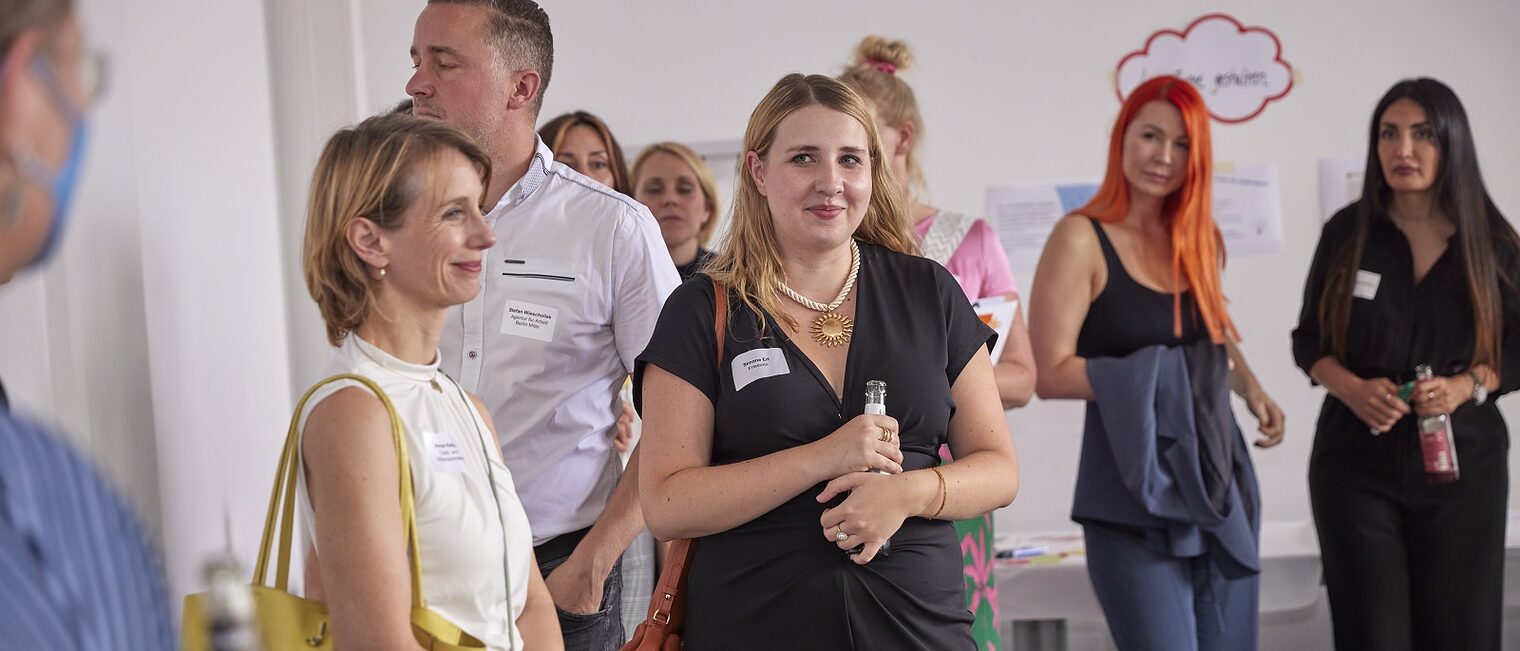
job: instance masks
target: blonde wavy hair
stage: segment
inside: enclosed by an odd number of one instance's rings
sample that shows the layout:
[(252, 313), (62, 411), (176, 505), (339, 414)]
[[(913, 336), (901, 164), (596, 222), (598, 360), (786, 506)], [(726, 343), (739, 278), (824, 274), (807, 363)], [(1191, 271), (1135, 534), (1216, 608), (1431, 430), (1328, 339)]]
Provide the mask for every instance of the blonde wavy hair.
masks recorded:
[(766, 326), (766, 314), (775, 315), (792, 330), (798, 325), (782, 308), (778, 288), (784, 276), (780, 251), (766, 198), (761, 195), (744, 161), (750, 151), (762, 158), (767, 157), (781, 123), (795, 111), (815, 104), (852, 116), (866, 129), (871, 170), (872, 191), (866, 213), (854, 235), (855, 239), (914, 256), (918, 249), (908, 227), (908, 218), (901, 188), (883, 159), (881, 141), (870, 111), (862, 98), (842, 82), (828, 76), (791, 73), (778, 81), (752, 112), (743, 141), (730, 224), (724, 243), (705, 273), (737, 295), (759, 318), (762, 332)]
[(893, 127), (905, 123), (913, 125), (914, 147), (907, 154), (906, 165), (908, 178), (901, 180), (920, 194), (928, 188), (917, 155), (918, 145), (924, 137), (924, 122), (913, 90), (898, 74), (909, 69), (915, 61), (907, 42), (869, 34), (856, 47), (852, 63), (837, 78), (869, 101), (883, 126)]
[(371, 277), (369, 268), (348, 243), (347, 231), (351, 222), (362, 215), (387, 232), (401, 227), (405, 212), (425, 192), (438, 185), (422, 173), (449, 151), (458, 151), (478, 170), (483, 188), (489, 185), (492, 161), (465, 133), (443, 122), (399, 114), (374, 117), (336, 132), (325, 145), (314, 171), (310, 187), (303, 250), (303, 272), (310, 295), (317, 302), (330, 344), (337, 346), (347, 334), (357, 329), (375, 310), (374, 286), (379, 282)]
[(669, 154), (683, 161), (692, 171), (704, 196), (704, 204), (710, 215), (708, 220), (700, 228), (697, 235), (699, 244), (706, 245), (717, 225), (719, 212), (719, 201), (717, 185), (713, 172), (700, 155), (689, 147), (678, 142), (664, 141), (646, 146), (635, 159), (632, 170), (632, 186), (630, 194), (636, 196), (641, 179), (643, 167), (651, 156), (658, 153)]

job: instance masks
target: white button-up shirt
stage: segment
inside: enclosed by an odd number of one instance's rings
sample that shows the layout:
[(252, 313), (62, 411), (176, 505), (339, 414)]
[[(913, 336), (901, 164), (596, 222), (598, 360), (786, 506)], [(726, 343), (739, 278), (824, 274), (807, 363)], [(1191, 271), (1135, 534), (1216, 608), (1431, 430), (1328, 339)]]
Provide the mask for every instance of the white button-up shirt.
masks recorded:
[(503, 451), (531, 525), (535, 545), (595, 523), (623, 471), (611, 442), (616, 417), (622, 413), (618, 390), (651, 336), (664, 300), (680, 282), (655, 220), (644, 206), (556, 162), (550, 149), (539, 139), (529, 170), (486, 216), (499, 241), (486, 255), (480, 292), (473, 300), (451, 309), (441, 338), (441, 368), (469, 391), (479, 396), (492, 413)]

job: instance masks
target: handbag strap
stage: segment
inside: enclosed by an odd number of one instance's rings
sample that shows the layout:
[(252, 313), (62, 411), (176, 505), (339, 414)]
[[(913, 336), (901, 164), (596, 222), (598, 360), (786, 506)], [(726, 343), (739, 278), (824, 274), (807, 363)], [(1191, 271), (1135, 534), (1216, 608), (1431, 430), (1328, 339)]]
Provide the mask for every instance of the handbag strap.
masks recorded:
[(941, 211), (935, 217), (924, 237), (920, 247), (922, 256), (934, 260), (943, 266), (948, 264), (955, 251), (959, 248), (975, 221), (961, 213)]
[(715, 319), (714, 326), (716, 345), (716, 366), (721, 369), (725, 349), (727, 316), (727, 289), (717, 281), (713, 280), (715, 303)]
[(674, 540), (667, 555), (667, 564), (661, 574), (654, 596), (651, 601), (647, 624), (660, 629), (679, 630), (684, 618), (684, 608), (680, 602), (684, 601), (682, 594), (686, 584), (688, 565), (693, 556), (695, 540), (688, 538)]
[(397, 411), (385, 392), (371, 379), (357, 374), (345, 373), (329, 377), (315, 384), (300, 398), (292, 416), (273, 486), (253, 578), (253, 585), (264, 587), (275, 528), (279, 526), (280, 536), (274, 588), (287, 593), (294, 522), (294, 512), (297, 478), (300, 472), (300, 417), (311, 397), (323, 386), (337, 381), (352, 381), (362, 385), (377, 396), (387, 411), (393, 442), (397, 455), (400, 482), (399, 497), (404, 531), (407, 539), (413, 610), (426, 608), (423, 596), (420, 557), (415, 511), (413, 483), (407, 452), (403, 440), (404, 428)]

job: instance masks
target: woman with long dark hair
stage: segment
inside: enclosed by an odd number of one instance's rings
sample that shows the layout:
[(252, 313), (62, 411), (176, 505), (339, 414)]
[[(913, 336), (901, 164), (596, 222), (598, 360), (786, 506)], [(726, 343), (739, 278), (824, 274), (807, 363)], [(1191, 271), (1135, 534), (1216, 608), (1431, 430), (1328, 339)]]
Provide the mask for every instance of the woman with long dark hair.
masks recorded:
[(623, 194), (632, 196), (631, 178), (619, 143), (603, 120), (589, 112), (577, 110), (557, 116), (539, 128), (539, 136), (554, 153), (556, 160), (587, 176)]
[[(1489, 197), (1483, 183), (1466, 114), (1457, 96), (1437, 79), (1421, 78), (1397, 82), (1373, 111), (1362, 199), (1342, 209), (1325, 225), (1307, 279), (1299, 325), (1292, 335), (1296, 362), (1314, 382), (1327, 388), (1310, 463), (1310, 488), (1338, 649), (1499, 649), (1507, 494), (1507, 427), (1492, 397), (1516, 389), (1520, 298), (1516, 285), (1519, 238)], [(1450, 483), (1429, 482), (1416, 426), (1420, 417), (1449, 414), (1459, 475)], [(1430, 365), (1435, 377), (1414, 381), (1418, 365)]]

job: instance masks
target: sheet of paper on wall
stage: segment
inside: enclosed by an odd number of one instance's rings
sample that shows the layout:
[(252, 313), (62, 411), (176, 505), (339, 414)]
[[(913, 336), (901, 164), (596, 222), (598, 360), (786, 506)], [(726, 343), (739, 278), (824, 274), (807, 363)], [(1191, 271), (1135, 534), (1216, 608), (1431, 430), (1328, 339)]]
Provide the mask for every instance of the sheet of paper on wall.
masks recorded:
[[(1057, 183), (1032, 183), (989, 186), (986, 192), (986, 211), (1014, 271), (1027, 272), (1035, 268), (1046, 240), (1057, 221), (1087, 203), (1097, 191), (1098, 181), (1073, 181)], [(1214, 218), (1224, 237), (1229, 255), (1265, 255), (1282, 252), (1284, 245), (1280, 205), (1280, 188), (1276, 166), (1271, 164), (1228, 166), (1228, 173), (1216, 172), (1214, 180)]]
[(1278, 174), (1276, 164), (1238, 165), (1227, 173), (1215, 173), (1213, 189), (1213, 217), (1224, 238), (1227, 252), (1230, 256), (1247, 255), (1270, 255), (1282, 252), (1284, 247)]
[(1365, 174), (1365, 161), (1352, 157), (1325, 157), (1318, 161), (1319, 181), (1319, 197), (1323, 221), (1328, 221), (1338, 210), (1356, 200), (1360, 197)]
[(1087, 202), (1096, 191), (1098, 184), (1093, 180), (1065, 183), (1038, 183), (991, 186), (986, 190), (986, 213), (1008, 257), (1011, 268), (1015, 271), (1032, 271), (1036, 266), (1045, 242), (1057, 221)]
[(1011, 328), (1019, 309), (1019, 300), (1007, 300), (1002, 296), (994, 296), (980, 299), (974, 302), (974, 307), (980, 319), (997, 333), (998, 338), (991, 353), (991, 358), (994, 364), (999, 360), (1008, 339)]

